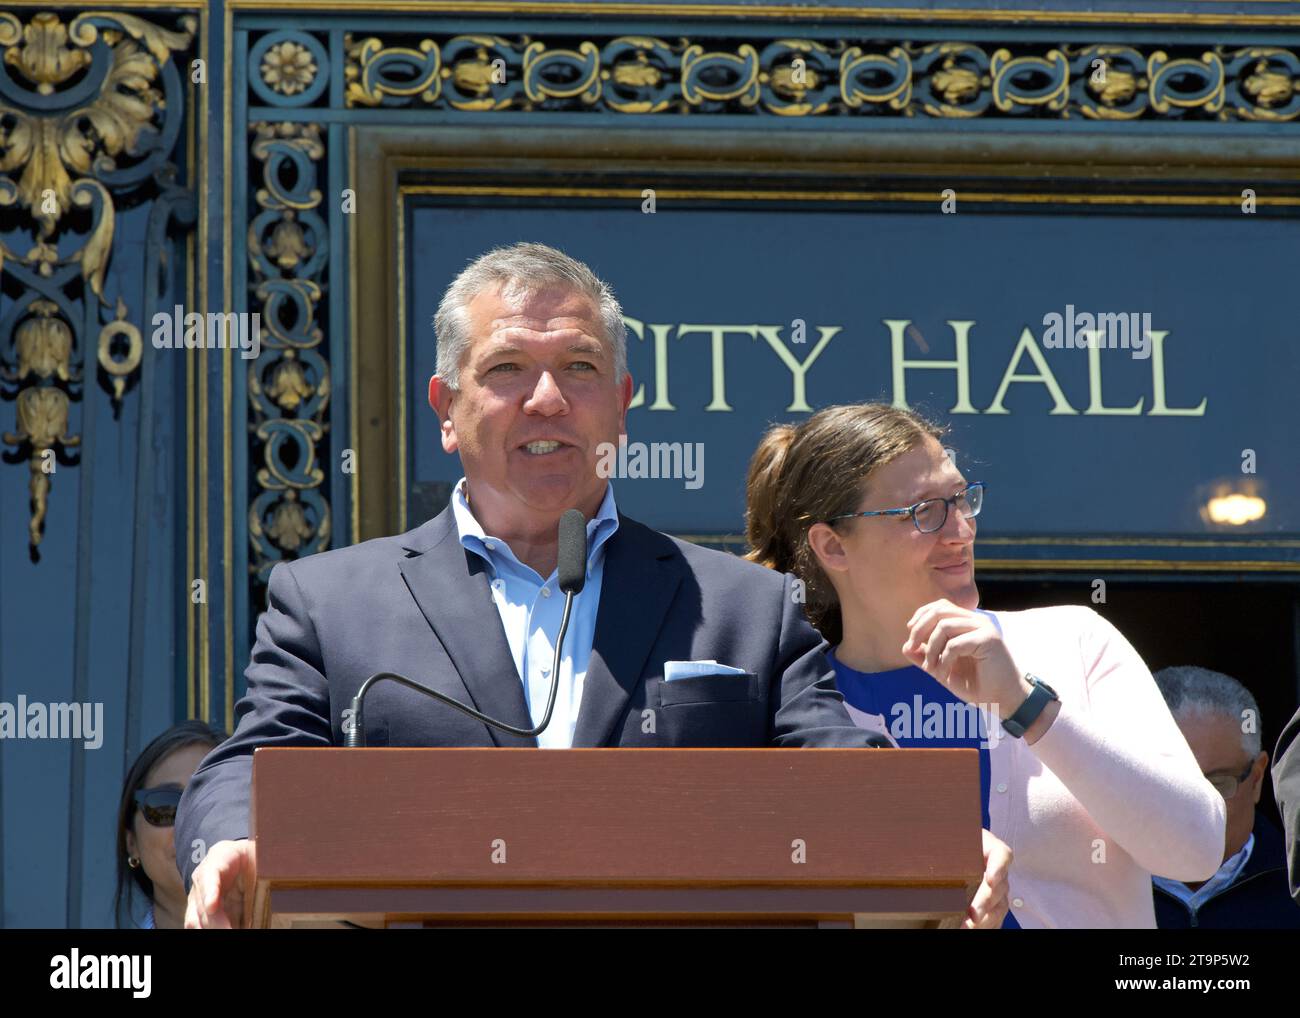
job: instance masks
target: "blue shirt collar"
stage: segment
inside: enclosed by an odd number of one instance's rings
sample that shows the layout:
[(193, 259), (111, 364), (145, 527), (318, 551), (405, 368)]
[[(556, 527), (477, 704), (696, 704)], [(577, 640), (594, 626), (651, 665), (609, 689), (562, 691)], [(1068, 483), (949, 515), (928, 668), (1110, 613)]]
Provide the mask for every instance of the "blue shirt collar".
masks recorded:
[(1154, 882), (1165, 891), (1196, 909), (1229, 887), (1235, 882), (1250, 859), (1255, 842), (1255, 836), (1253, 831), (1240, 850), (1223, 862), (1214, 875), (1207, 881), (1194, 891), (1182, 882), (1156, 875), (1153, 876)]
[[(451, 505), (462, 546), (480, 556), (496, 569), (496, 556), (505, 553), (513, 562), (518, 562), (505, 540), (488, 536), (471, 510), (466, 495), (467, 479), (463, 476), (455, 485)], [(619, 520), (611, 483), (607, 482), (606, 491), (596, 515), (586, 523), (588, 548), (587, 575), (590, 580), (593, 567), (603, 553), (603, 545), (618, 530)], [(486, 545), (490, 539), (497, 546), (491, 550)]]

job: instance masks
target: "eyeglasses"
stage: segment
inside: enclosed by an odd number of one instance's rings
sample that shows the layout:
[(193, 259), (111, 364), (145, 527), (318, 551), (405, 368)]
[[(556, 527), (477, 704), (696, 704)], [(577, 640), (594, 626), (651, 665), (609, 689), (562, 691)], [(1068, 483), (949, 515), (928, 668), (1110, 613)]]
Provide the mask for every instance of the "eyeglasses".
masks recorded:
[(832, 523), (840, 519), (859, 517), (882, 516), (910, 516), (917, 530), (922, 533), (938, 532), (947, 522), (949, 505), (955, 505), (962, 516), (969, 519), (978, 516), (982, 506), (985, 482), (973, 482), (950, 498), (937, 498), (927, 499), (905, 508), (849, 513), (833, 517), (826, 523)]
[(150, 789), (139, 789), (134, 794), (134, 799), (146, 821), (151, 825), (157, 827), (167, 827), (174, 826), (177, 808), (182, 796), (182, 790), (178, 788), (161, 787)]
[(1225, 800), (1233, 797), (1237, 792), (1240, 786), (1247, 778), (1253, 769), (1253, 760), (1239, 777), (1219, 775), (1212, 776), (1206, 775), (1207, 779)]

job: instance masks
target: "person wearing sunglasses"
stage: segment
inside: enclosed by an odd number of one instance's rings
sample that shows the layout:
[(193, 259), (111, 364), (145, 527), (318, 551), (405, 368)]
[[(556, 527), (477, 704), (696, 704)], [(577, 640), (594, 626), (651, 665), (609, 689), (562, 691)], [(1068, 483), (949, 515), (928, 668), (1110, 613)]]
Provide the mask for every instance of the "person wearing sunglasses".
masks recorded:
[(856, 724), (884, 735), (898, 747), (973, 748), (979, 750), (983, 827), (1011, 847), (1010, 910), (1003, 928), (1156, 927), (1150, 882), (1153, 871), (1187, 881), (1207, 880), (1219, 867), (1225, 832), (1225, 801), (1203, 775), (1141, 658), (1114, 627), (1088, 606), (1057, 606), (1017, 612), (981, 611), (974, 575), (973, 545), (987, 485), (965, 477), (941, 443), (944, 430), (909, 410), (870, 403), (825, 408), (798, 425), (776, 425), (765, 434), (749, 466), (746, 523), (751, 559), (802, 580), (805, 612), (829, 643), (839, 689)]
[[(183, 928), (186, 897), (174, 850), (173, 827), (181, 794), (203, 758), (226, 738), (224, 733), (202, 721), (189, 720), (164, 731), (146, 746), (127, 773), (119, 805), (116, 842), (117, 876), (113, 917), (118, 927), (139, 925), (143, 928)], [(150, 903), (137, 924), (137, 893)]]

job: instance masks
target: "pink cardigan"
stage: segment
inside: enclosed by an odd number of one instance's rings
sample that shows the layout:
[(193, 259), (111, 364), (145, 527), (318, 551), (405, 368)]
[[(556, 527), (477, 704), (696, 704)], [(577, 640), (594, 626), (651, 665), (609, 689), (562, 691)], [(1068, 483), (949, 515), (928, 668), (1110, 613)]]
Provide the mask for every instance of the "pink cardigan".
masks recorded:
[[(1046, 733), (1033, 745), (1004, 734), (990, 749), (990, 830), (1015, 853), (1009, 879), (1013, 913), (1023, 928), (1155, 928), (1151, 873), (1182, 880), (1203, 882), (1218, 870), (1224, 850), (1226, 802), (1202, 774), (1144, 662), (1120, 632), (1089, 607), (1061, 606), (995, 614), (1018, 669), (1033, 673), (1053, 687), (1061, 697), (1061, 710)], [(887, 718), (850, 709), (857, 725), (888, 735)]]

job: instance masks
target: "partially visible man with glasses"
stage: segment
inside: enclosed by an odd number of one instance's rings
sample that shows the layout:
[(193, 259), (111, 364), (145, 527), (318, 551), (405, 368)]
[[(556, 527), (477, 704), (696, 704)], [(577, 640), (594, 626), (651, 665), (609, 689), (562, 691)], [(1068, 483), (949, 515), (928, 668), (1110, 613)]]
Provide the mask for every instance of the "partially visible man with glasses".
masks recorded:
[[(1012, 847), (1011, 908), (1003, 927), (1155, 927), (1150, 875), (1157, 869), (1184, 880), (1208, 880), (1220, 863), (1225, 827), (1225, 803), (1201, 772), (1140, 656), (1111, 624), (1090, 607), (1065, 605), (1010, 612), (982, 610), (973, 572), (976, 523), (984, 505), (984, 483), (967, 480), (940, 441), (944, 430), (910, 411), (879, 403), (826, 407), (798, 425), (777, 425), (765, 435), (751, 462), (747, 488), (747, 531), (752, 559), (804, 581), (806, 615), (833, 647), (830, 657), (850, 715), (859, 726), (883, 734), (899, 747), (972, 748), (979, 752), (983, 827)], [(1050, 514), (1052, 493), (1042, 493), (1042, 511)], [(1033, 492), (1029, 479), (1014, 498)]]
[(1227, 822), (1222, 865), (1207, 882), (1184, 882), (1156, 875), (1153, 879), (1157, 920), (1159, 928), (1275, 929), (1300, 928), (1300, 910), (1290, 897), (1282, 833), (1256, 807), (1260, 800), (1270, 756), (1261, 745), (1261, 720), (1256, 700), (1241, 683), (1227, 675), (1199, 667), (1183, 666), (1162, 669), (1153, 676), (1207, 779), (1226, 800)]

